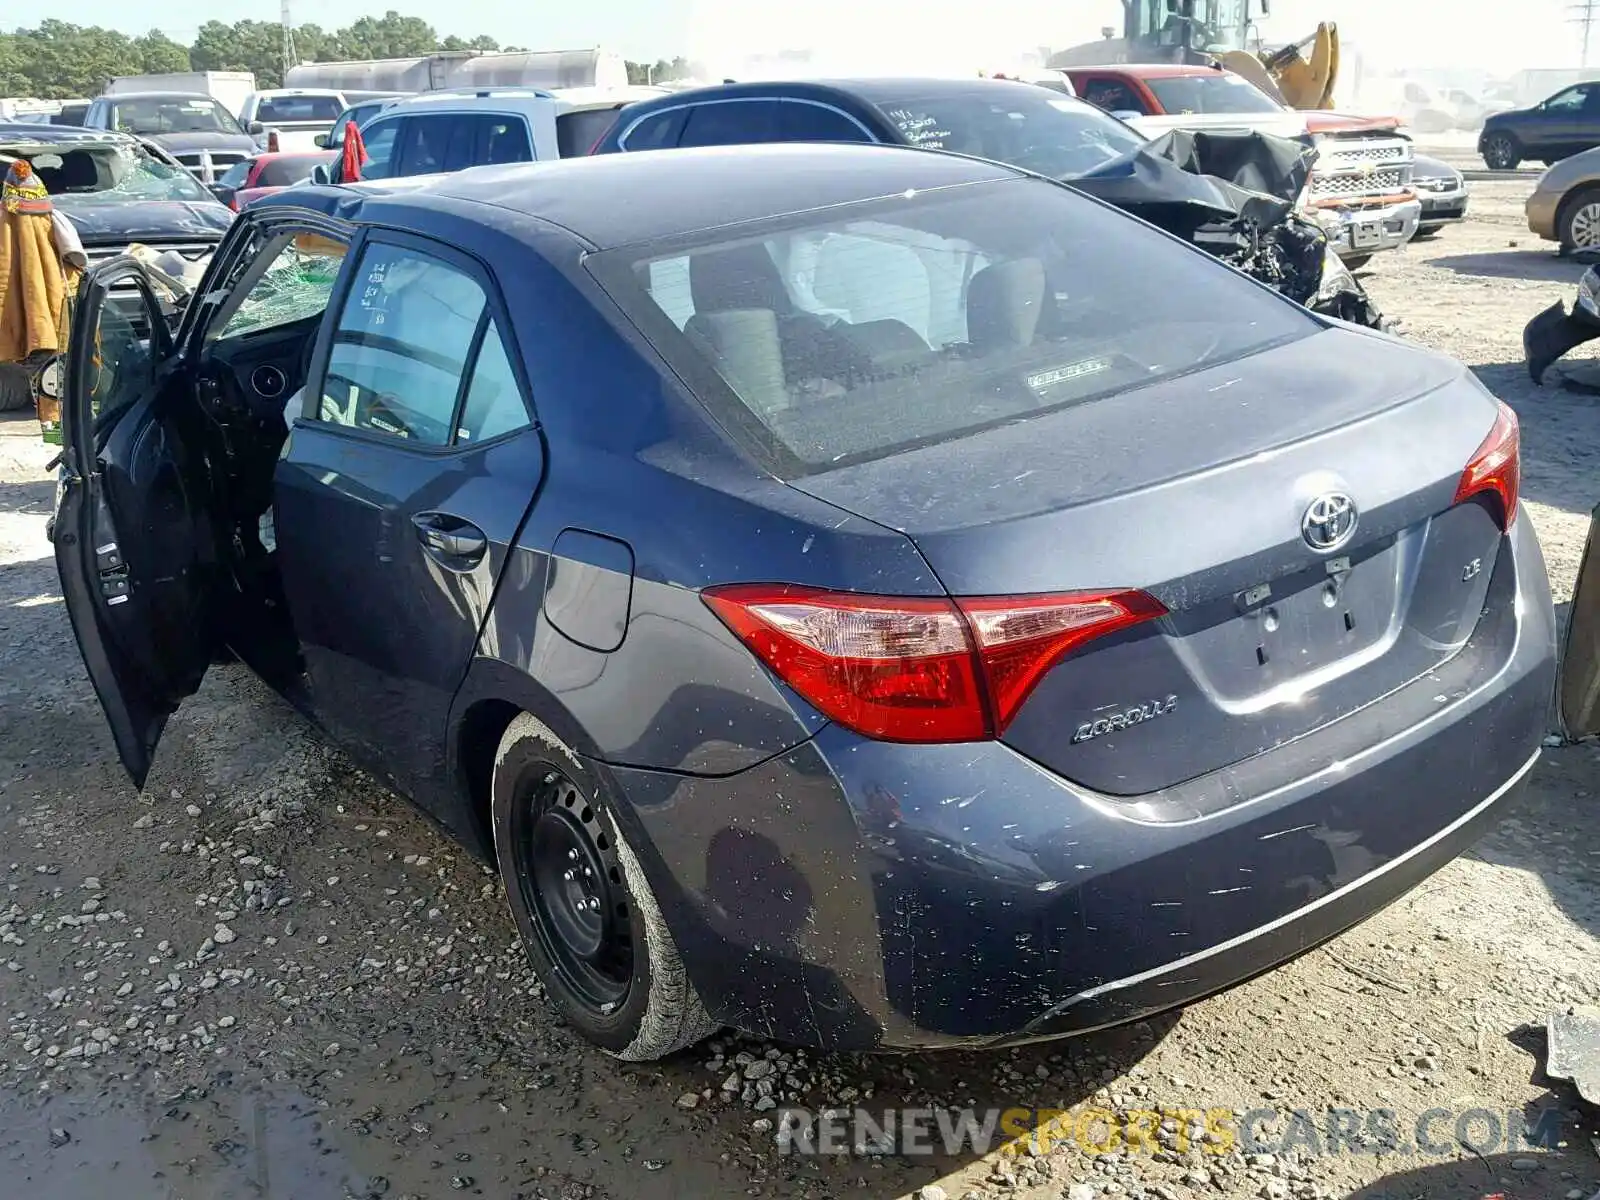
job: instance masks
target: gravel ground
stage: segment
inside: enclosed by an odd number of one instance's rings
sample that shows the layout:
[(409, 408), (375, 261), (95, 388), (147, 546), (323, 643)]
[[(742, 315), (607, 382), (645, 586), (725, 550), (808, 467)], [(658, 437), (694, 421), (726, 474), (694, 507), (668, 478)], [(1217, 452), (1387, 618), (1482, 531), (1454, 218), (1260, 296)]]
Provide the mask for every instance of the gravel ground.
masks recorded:
[[(1536, 770), (1525, 806), (1468, 854), (1363, 926), (1286, 968), (1169, 1019), (1069, 1042), (987, 1055), (828, 1057), (726, 1036), (663, 1064), (622, 1065), (587, 1047), (556, 1023), (528, 972), (494, 879), (432, 826), (327, 749), (301, 720), (238, 668), (217, 668), (169, 726), (147, 792), (135, 795), (122, 775), (67, 626), (42, 527), (52, 496), (35, 424), (0, 422), (0, 852), (0, 1146), (13, 1195), (36, 1197), (438, 1197), (904, 1196), (1131, 1197), (1476, 1197), (1500, 1191), (1510, 1200), (1588, 1199), (1600, 1186), (1600, 1161), (1573, 1091), (1542, 1076), (1543, 1021), (1554, 1006), (1600, 999), (1600, 846), (1590, 814), (1600, 754), (1592, 744), (1551, 750)], [(1520, 328), (1540, 308), (1571, 295), (1580, 268), (1557, 260), (1521, 228), (1522, 181), (1476, 184), (1471, 222), (1374, 264), (1368, 283), (1408, 336), (1465, 359), (1523, 417), (1526, 496), (1561, 602), (1567, 600), (1599, 482), (1600, 400), (1529, 386), (1521, 365)], [(774, 1145), (772, 1104), (830, 1105), (1245, 1110), (1305, 1111), (1320, 1132), (1329, 1108), (1394, 1110), (1403, 1145), (1392, 1152), (1315, 1153), (1304, 1135), (1276, 1153), (1187, 1136), (1187, 1119), (1168, 1121), (1159, 1153), (1093, 1152), (1071, 1141), (1022, 1156), (780, 1155)], [(1474, 1108), (1514, 1115), (1552, 1109), (1565, 1124), (1559, 1146), (1409, 1151), (1413, 1123), (1432, 1108), (1449, 1109), (1434, 1137), (1449, 1144), (1456, 1114)]]

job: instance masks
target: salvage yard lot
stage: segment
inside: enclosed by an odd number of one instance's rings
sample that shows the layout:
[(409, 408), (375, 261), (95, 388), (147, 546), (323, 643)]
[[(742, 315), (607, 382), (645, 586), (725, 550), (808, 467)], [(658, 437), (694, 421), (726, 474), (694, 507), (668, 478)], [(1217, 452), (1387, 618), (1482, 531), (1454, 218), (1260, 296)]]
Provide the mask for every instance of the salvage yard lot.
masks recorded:
[[(1600, 1162), (1572, 1090), (1542, 1077), (1542, 1022), (1554, 1006), (1600, 1000), (1600, 840), (1594, 820), (1600, 753), (1590, 744), (1547, 752), (1523, 808), (1463, 858), (1333, 945), (1179, 1016), (1069, 1042), (1002, 1052), (914, 1057), (823, 1056), (726, 1036), (660, 1064), (617, 1064), (557, 1025), (535, 987), (494, 879), (411, 809), (329, 752), (294, 714), (239, 668), (218, 668), (170, 725), (145, 795), (130, 791), (75, 650), (43, 530), (53, 491), (35, 424), (0, 424), (0, 969), (0, 1131), (9, 1194), (53, 1198), (448, 1196), (512, 1197), (899, 1196), (934, 1183), (950, 1196), (1159, 1196), (1589, 1198), (1600, 1186)], [(1521, 362), (1520, 328), (1539, 309), (1570, 297), (1581, 270), (1526, 234), (1520, 206), (1529, 182), (1476, 182), (1470, 223), (1373, 263), (1367, 285), (1406, 336), (1463, 358), (1523, 419), (1525, 509), (1541, 536), (1559, 605), (1567, 601), (1600, 483), (1600, 398), (1530, 386)], [(771, 1128), (781, 1106), (869, 1108), (1101, 1108), (1127, 1110), (1279, 1110), (1278, 1142), (1302, 1109), (1316, 1130), (1291, 1154), (1198, 1140), (1186, 1151), (1096, 1153), (1070, 1138), (1041, 1155), (782, 1157)], [(1393, 1110), (1402, 1141), (1431, 1109), (1434, 1143), (1451, 1141), (1460, 1113), (1559, 1114), (1563, 1145), (1541, 1150), (1495, 1143), (1479, 1118), (1480, 1153), (1386, 1153), (1324, 1144), (1329, 1110)]]

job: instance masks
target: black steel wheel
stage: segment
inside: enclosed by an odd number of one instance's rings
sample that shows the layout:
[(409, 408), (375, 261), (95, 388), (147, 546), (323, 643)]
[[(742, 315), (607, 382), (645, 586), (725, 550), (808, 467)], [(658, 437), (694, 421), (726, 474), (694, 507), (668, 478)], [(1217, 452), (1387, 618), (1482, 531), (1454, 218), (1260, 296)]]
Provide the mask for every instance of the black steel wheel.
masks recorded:
[(496, 753), (492, 784), (492, 813), (495, 853), (509, 904), (532, 965), (550, 1000), (567, 1022), (590, 1041), (621, 1058), (637, 1061), (661, 1058), (705, 1038), (718, 1028), (694, 989), (646, 875), (616, 816), (621, 799), (603, 767), (575, 755), (540, 720), (523, 713), (510, 723)]
[(512, 815), (514, 851), (518, 859), (517, 879), (543, 949), (574, 997), (599, 1015), (608, 1014), (626, 1002), (634, 971), (634, 948), (621, 864), (609, 834), (602, 828), (600, 815), (565, 774), (552, 769), (540, 777), (520, 780), (521, 795)]

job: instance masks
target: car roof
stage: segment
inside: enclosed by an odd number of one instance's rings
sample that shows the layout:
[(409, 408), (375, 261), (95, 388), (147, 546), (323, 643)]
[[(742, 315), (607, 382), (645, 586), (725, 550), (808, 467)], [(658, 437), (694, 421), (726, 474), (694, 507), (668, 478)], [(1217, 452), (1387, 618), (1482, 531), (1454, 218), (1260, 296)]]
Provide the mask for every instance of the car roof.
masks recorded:
[[(477, 204), (472, 218), (517, 237), (529, 216), (561, 226), (597, 249), (664, 239), (707, 229), (930, 189), (1027, 177), (1001, 164), (940, 152), (867, 144), (773, 143), (651, 151), (484, 167), (422, 179), (379, 181), (350, 186), (295, 187), (292, 202), (349, 220), (412, 221), (426, 228), (425, 209), (443, 209), (459, 214), (462, 200)], [(803, 200), (797, 201), (796, 179), (804, 179)]]
[(196, 99), (215, 100), (215, 97), (203, 92), (194, 92), (159, 90), (157, 91), (125, 92), (110, 93), (99, 98), (114, 102), (145, 99)]
[(771, 95), (776, 89), (798, 97), (828, 98), (843, 95), (852, 96), (875, 103), (913, 96), (932, 97), (943, 95), (1003, 94), (1001, 88), (1036, 96), (1041, 89), (1039, 84), (1019, 80), (984, 77), (965, 78), (942, 76), (871, 76), (807, 79), (779, 79), (737, 82), (679, 91), (646, 103), (651, 107), (673, 107), (708, 99)]
[(126, 146), (137, 143), (138, 139), (118, 131), (104, 130), (87, 130), (80, 126), (5, 122), (0, 122), (0, 144), (14, 145), (23, 144), (56, 145), (64, 144), (77, 146), (104, 145)]
[(1072, 66), (1064, 69), (1073, 74), (1098, 72), (1123, 74), (1143, 79), (1153, 79), (1202, 76), (1221, 76), (1234, 74), (1224, 69), (1203, 64), (1156, 64), (1117, 63), (1113, 64)]
[(343, 94), (339, 89), (323, 88), (275, 88), (271, 89), (260, 89), (250, 94), (258, 97), (283, 95), (284, 96), (304, 95), (327, 96), (342, 96)]

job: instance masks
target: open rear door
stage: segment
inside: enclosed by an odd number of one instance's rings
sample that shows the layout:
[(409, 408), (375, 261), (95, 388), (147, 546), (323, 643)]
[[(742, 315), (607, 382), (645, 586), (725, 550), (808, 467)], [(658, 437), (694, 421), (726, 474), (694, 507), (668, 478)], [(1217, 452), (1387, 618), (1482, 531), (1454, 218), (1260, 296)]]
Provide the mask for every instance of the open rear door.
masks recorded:
[(164, 724), (182, 699), (197, 689), (215, 644), (213, 607), (217, 589), (217, 545), (211, 519), (201, 419), (190, 385), (173, 367), (168, 321), (141, 266), (121, 257), (98, 268), (84, 279), (74, 316), (62, 403), (64, 477), (55, 523), (55, 554), (66, 606), (85, 664), (113, 734), (119, 754), (135, 785), (142, 788)]
[(1600, 506), (1592, 512), (1590, 529), (1568, 613), (1567, 628), (1559, 682), (1559, 706), (1562, 729), (1570, 739), (1600, 733), (1600, 554), (1596, 553), (1596, 529), (1600, 524)]

